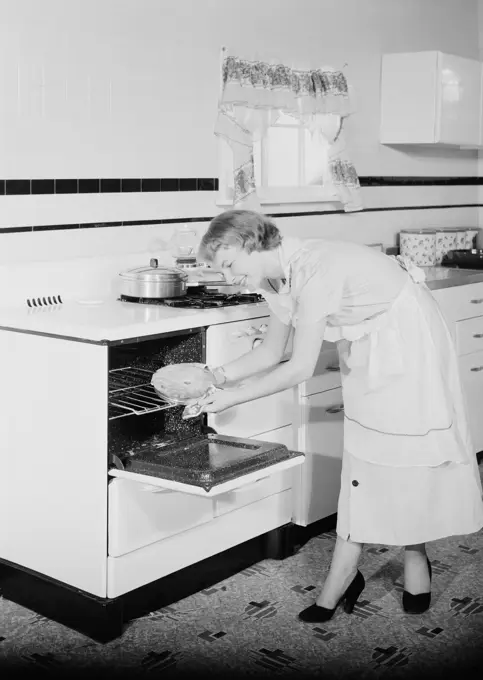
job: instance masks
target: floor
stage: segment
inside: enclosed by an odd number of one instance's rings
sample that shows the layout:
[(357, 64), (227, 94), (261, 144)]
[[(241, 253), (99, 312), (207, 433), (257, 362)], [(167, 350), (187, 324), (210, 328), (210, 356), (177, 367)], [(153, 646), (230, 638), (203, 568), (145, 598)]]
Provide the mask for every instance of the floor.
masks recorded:
[(360, 567), (368, 583), (352, 615), (338, 611), (332, 620), (322, 625), (308, 625), (297, 620), (297, 613), (314, 601), (318, 583), (328, 568), (335, 539), (335, 532), (324, 533), (312, 539), (295, 555), (283, 561), (265, 560), (210, 588), (130, 623), (121, 637), (105, 646), (4, 599), (0, 599), (0, 673), (2, 678), (17, 677), (136, 677), (276, 677), (364, 678), (435, 677), (483, 678), (483, 530), (476, 534), (449, 538), (432, 543), (428, 548), (433, 570), (432, 607), (422, 616), (405, 615), (401, 607), (402, 577), (402, 549), (376, 545), (366, 546)]

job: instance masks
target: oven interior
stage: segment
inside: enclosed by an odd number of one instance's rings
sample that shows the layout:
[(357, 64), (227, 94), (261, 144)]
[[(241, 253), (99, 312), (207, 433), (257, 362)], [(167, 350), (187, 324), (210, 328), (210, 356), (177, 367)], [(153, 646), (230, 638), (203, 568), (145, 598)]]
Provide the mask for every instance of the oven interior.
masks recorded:
[(108, 444), (110, 466), (151, 477), (157, 477), (210, 490), (215, 486), (277, 463), (285, 463), (293, 458), (299, 458), (303, 455), (280, 444), (217, 435), (212, 429), (207, 427), (205, 415), (185, 420), (181, 417), (185, 406), (172, 405), (159, 398), (150, 383), (152, 375), (158, 369), (169, 364), (185, 362), (205, 362), (205, 334), (204, 329), (165, 336), (159, 339), (109, 347), (109, 411)]
[(206, 416), (182, 420), (184, 405), (174, 406), (165, 402), (156, 394), (150, 383), (152, 375), (157, 369), (170, 364), (188, 362), (205, 362), (205, 333), (203, 328), (195, 331), (167, 335), (160, 338), (113, 346), (109, 348), (109, 378), (108, 445), (110, 457), (115, 456), (121, 460), (145, 451), (151, 447), (158, 450), (160, 446), (203, 435), (210, 431), (206, 424)]

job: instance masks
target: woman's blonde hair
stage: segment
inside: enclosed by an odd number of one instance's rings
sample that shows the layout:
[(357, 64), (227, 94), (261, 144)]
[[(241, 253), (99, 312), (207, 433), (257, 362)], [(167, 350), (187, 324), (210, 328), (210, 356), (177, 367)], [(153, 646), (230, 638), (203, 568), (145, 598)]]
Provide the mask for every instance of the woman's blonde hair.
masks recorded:
[(217, 252), (220, 248), (232, 246), (239, 246), (247, 252), (270, 250), (274, 249), (280, 245), (282, 238), (279, 230), (273, 221), (265, 215), (250, 210), (230, 210), (219, 214), (211, 222), (201, 241), (198, 252), (198, 260), (206, 262), (212, 262)]

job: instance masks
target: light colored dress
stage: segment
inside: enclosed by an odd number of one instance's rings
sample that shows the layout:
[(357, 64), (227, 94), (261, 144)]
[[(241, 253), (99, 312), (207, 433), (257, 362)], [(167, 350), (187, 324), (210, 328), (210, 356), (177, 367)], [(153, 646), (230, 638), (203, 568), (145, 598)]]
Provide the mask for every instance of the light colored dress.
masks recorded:
[(278, 293), (260, 290), (272, 310), (283, 322), (296, 328), (326, 319), (325, 340), (336, 342), (339, 351), (344, 405), (344, 449), (336, 531), (341, 537), (355, 541), (391, 545), (407, 545), (476, 532), (483, 527), (483, 504), (481, 483), (474, 449), (471, 441), (454, 345), (445, 321), (434, 298), (424, 282), (424, 272), (407, 261), (391, 257), (367, 247), (345, 242), (284, 238), (279, 249), (280, 260), (285, 274), (285, 283)]

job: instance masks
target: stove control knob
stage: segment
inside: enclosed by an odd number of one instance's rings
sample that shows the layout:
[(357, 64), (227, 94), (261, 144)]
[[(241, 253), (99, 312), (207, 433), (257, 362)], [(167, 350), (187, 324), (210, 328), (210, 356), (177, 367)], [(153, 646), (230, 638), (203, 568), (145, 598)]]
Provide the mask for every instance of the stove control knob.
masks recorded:
[(264, 324), (260, 325), (259, 329), (258, 329), (260, 333), (264, 334), (267, 333), (268, 329), (268, 325), (267, 324)]
[(252, 336), (257, 334), (258, 332), (258, 331), (255, 327), (251, 326), (247, 328), (245, 333), (246, 333), (247, 336)]
[(245, 333), (242, 331), (233, 331), (231, 335), (233, 339), (238, 339), (242, 337), (244, 337)]

